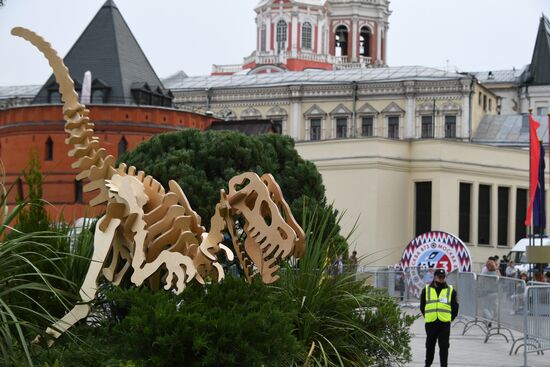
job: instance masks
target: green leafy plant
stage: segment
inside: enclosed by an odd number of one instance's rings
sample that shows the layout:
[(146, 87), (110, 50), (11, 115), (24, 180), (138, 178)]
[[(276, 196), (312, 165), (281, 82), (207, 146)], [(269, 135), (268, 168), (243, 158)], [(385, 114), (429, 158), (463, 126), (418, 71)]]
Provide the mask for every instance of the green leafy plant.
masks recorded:
[[(294, 310), (288, 299), (272, 288), (258, 283), (249, 285), (242, 279), (228, 277), (222, 283), (203, 286), (199, 285), (189, 286), (180, 296), (167, 292), (152, 293), (146, 289), (131, 288), (127, 290), (114, 288), (107, 292), (109, 307), (104, 307), (103, 322), (99, 328), (81, 325), (74, 331), (85, 343), (81, 343), (66, 337), (51, 350), (44, 351), (41, 357), (43, 362), (52, 363), (58, 358), (61, 366), (133, 365), (138, 366), (288, 366), (297, 355), (305, 353), (302, 346), (293, 334)], [(117, 315), (123, 310), (126, 315), (121, 321), (108, 315), (117, 307)]]
[(297, 267), (292, 264), (286, 268), (278, 285), (281, 292), (293, 300), (293, 304), (296, 308), (295, 331), (298, 338), (307, 348), (308, 352), (293, 363), (297, 365), (314, 366), (369, 366), (375, 363), (382, 366), (394, 362), (401, 363), (410, 359), (408, 328), (414, 319), (402, 315), (397, 304), (390, 298), (360, 280), (356, 280), (354, 274), (329, 275), (330, 258), (343, 252), (338, 233), (340, 216), (335, 224), (331, 223), (332, 214), (329, 209), (306, 203), (303, 214), (303, 227), (306, 234), (306, 254)]
[(14, 186), (6, 189), (3, 170), (0, 174), (2, 178), (0, 185), (1, 200), (0, 207), (0, 365), (11, 366), (32, 365), (32, 352), (28, 343), (61, 317), (78, 298), (78, 285), (87, 270), (90, 256), (92, 239), (91, 232), (85, 228), (71, 240), (67, 235), (73, 228), (61, 223), (54, 225), (50, 224), (42, 199), (40, 166), (35, 155), (24, 174), (28, 187), (29, 195), (18, 202), (13, 208), (9, 209), (7, 199)]

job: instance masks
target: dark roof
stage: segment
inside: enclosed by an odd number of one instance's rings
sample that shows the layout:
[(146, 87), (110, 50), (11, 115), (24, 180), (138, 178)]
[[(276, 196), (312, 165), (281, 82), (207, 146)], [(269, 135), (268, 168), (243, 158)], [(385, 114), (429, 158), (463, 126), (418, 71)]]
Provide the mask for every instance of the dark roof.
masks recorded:
[(540, 19), (539, 27), (531, 63), (529, 69), (528, 75), (525, 76), (526, 83), (532, 85), (546, 85), (550, 84), (550, 22), (543, 14)]
[(235, 131), (254, 136), (274, 132), (274, 127), (271, 120), (235, 120), (231, 121), (214, 121), (209, 129), (214, 130), (222, 130)]
[[(521, 115), (487, 115), (483, 117), (473, 137), (472, 142), (477, 143), (499, 146), (520, 147), (528, 147), (529, 143), (529, 117), (526, 113)], [(534, 116), (534, 119), (541, 124), (537, 132), (540, 139), (544, 141), (548, 141), (548, 116)]]
[[(131, 104), (133, 100), (131, 89), (133, 83), (146, 83), (153, 91), (159, 86), (164, 89), (162, 84), (132, 33), (113, 0), (107, 0), (97, 13), (65, 57), (64, 60), (76, 85), (81, 85), (86, 71), (90, 69), (92, 76), (92, 81), (99, 79), (104, 87), (109, 88), (109, 98), (104, 102), (109, 103)], [(48, 103), (48, 90), (57, 87), (53, 74), (42, 87), (33, 103)]]

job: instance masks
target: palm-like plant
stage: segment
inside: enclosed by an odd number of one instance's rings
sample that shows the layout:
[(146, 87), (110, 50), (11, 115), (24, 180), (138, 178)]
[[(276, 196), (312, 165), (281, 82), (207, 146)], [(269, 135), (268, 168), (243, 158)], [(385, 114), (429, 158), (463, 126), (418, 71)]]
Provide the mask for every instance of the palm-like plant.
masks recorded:
[[(3, 168), (0, 162), (0, 214), (0, 354), (0, 365), (10, 365), (14, 363), (15, 356), (22, 352), (28, 365), (33, 365), (29, 349), (29, 340), (43, 331), (45, 326), (54, 322), (55, 318), (45, 306), (45, 299), (49, 304), (55, 303), (67, 306), (63, 292), (56, 288), (53, 283), (71, 285), (64, 277), (58, 263), (60, 256), (48, 243), (56, 240), (60, 235), (50, 232), (20, 233), (15, 236), (7, 236), (8, 229), (14, 230), (11, 225), (24, 208), (26, 203), (21, 203), (9, 210), (7, 204), (7, 198), (13, 186), (6, 191)], [(49, 269), (48, 273), (41, 269)]]
[(280, 291), (288, 293), (295, 302), (299, 315), (295, 322), (298, 339), (307, 346), (308, 353), (302, 360), (296, 361), (296, 365), (307, 366), (369, 366), (374, 364), (383, 365), (390, 362), (403, 362), (410, 358), (408, 326), (412, 323), (412, 319), (402, 316), (397, 304), (390, 298), (374, 289), (363, 281), (356, 280), (354, 274), (329, 275), (330, 259), (342, 253), (341, 242), (338, 233), (339, 223), (342, 216), (334, 223), (329, 219), (334, 216), (332, 207), (318, 206), (311, 211), (306, 204), (303, 215), (303, 225), (306, 235), (306, 254), (300, 261), (298, 267), (289, 266), (284, 273), (279, 284)]

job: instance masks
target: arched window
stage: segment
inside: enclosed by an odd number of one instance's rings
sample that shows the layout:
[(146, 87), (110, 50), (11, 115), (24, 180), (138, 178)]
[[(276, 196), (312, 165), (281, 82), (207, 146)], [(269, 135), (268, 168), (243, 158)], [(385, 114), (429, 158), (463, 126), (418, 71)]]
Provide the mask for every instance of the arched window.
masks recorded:
[(279, 53), (285, 50), (286, 46), (287, 36), (287, 25), (285, 21), (284, 20), (280, 20), (277, 24), (276, 40), (277, 42), (277, 52)]
[(52, 161), (53, 159), (53, 139), (52, 141), (51, 137), (48, 137), (45, 144), (45, 153), (44, 157), (45, 161)]
[(128, 150), (128, 143), (125, 137), (122, 137), (119, 142), (118, 145), (118, 157), (119, 157), (125, 154)]
[(341, 25), (336, 28), (335, 35), (335, 56), (347, 56), (348, 54), (348, 30), (346, 26), (342, 25)]
[(260, 35), (260, 50), (262, 51), (266, 51), (266, 26), (264, 23), (261, 28)]
[(310, 23), (309, 22), (305, 22), (302, 26), (302, 38), (301, 36), (302, 42), (302, 49), (312, 50), (312, 27)]
[(370, 30), (368, 27), (364, 27), (361, 29), (360, 36), (360, 55), (366, 57), (370, 57), (370, 41), (371, 35)]

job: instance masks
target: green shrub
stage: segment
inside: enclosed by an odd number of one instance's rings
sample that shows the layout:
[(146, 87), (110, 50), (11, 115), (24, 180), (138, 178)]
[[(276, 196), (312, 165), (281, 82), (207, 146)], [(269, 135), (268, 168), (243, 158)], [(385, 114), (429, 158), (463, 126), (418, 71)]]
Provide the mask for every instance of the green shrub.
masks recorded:
[(169, 180), (175, 179), (186, 194), (192, 207), (203, 218), (203, 224), (208, 228), (210, 219), (214, 212), (215, 205), (219, 200), (219, 189), (228, 190), (228, 183), (231, 178), (242, 173), (250, 171), (258, 174), (271, 173), (279, 184), (287, 202), (291, 205), (304, 195), (320, 203), (325, 203), (325, 191), (320, 174), (313, 163), (302, 159), (294, 147), (294, 141), (289, 137), (273, 134), (264, 135), (253, 137), (234, 132), (224, 131), (213, 131), (201, 132), (192, 128), (178, 132), (155, 135), (148, 141), (141, 144), (131, 152), (118, 160), (135, 166), (156, 178), (166, 187)]
[(388, 365), (393, 362), (401, 363), (410, 360), (409, 336), (408, 329), (415, 318), (403, 316), (398, 306), (393, 300), (362, 281), (356, 280), (354, 274), (346, 274), (334, 276), (328, 274), (331, 257), (341, 252), (339, 236), (338, 231), (338, 221), (332, 222), (333, 213), (325, 208), (312, 205), (305, 205), (302, 226), (306, 234), (306, 253), (299, 263), (299, 269), (288, 267), (283, 273), (279, 286), (281, 292), (291, 299), (297, 313), (295, 321), (296, 336), (308, 349), (307, 353), (294, 361), (294, 365), (307, 366), (369, 366), (375, 364), (382, 366)]
[(287, 366), (300, 353), (304, 353), (293, 332), (292, 320), (296, 318), (289, 300), (265, 285), (255, 283), (250, 285), (239, 279), (229, 277), (221, 283), (204, 286), (197, 285), (191, 286), (178, 296), (168, 292), (151, 293), (147, 290), (134, 288), (127, 290), (115, 288), (106, 297), (118, 308), (118, 315), (123, 309), (127, 315), (119, 323), (107, 312), (101, 316), (109, 318), (99, 328), (82, 325), (74, 330), (81, 341), (65, 337), (51, 350), (42, 350), (37, 359), (52, 364), (57, 358), (62, 366), (94, 366), (134, 364), (138, 366), (188, 366), (192, 367), (225, 366)]

